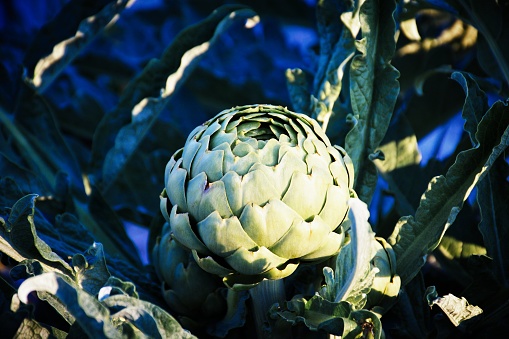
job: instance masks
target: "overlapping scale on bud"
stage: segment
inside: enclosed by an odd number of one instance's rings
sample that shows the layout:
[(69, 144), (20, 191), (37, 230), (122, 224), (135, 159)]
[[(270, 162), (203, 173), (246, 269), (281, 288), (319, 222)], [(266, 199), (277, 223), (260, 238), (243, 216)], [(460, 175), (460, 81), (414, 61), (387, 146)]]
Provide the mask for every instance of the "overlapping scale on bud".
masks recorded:
[(183, 148), (176, 152), (167, 165), (165, 175), (165, 188), (161, 195), (161, 211), (169, 223), (171, 236), (182, 245), (192, 250), (195, 260), (206, 271), (221, 276), (227, 285), (242, 284), (246, 285), (255, 284), (264, 279), (278, 279), (290, 275), (302, 261), (310, 262), (323, 260), (339, 252), (343, 244), (348, 207), (347, 201), (351, 195), (353, 183), (353, 165), (343, 149), (333, 146), (317, 122), (305, 115), (292, 112), (282, 107), (267, 105), (238, 106), (224, 111), (191, 132)]
[(157, 238), (156, 243), (153, 249), (151, 258), (157, 274), (162, 286), (162, 293), (166, 302), (174, 313), (178, 314), (179, 318), (183, 317), (188, 319), (178, 319), (181, 321), (188, 322), (192, 319), (204, 320), (218, 318), (223, 316), (226, 310), (226, 302), (220, 291), (225, 286), (217, 276), (203, 271), (194, 260), (190, 250), (180, 245), (172, 239), (169, 224), (165, 223), (161, 237)]

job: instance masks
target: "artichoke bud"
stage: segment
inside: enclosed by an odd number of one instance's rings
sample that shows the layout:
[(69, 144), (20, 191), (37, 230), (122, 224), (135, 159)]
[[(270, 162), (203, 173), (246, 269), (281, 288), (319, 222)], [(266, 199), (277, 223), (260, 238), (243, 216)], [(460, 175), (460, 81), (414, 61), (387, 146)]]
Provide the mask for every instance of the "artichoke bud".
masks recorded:
[(190, 250), (179, 245), (176, 241), (172, 239), (169, 230), (169, 224), (165, 223), (162, 236), (158, 238), (152, 252), (152, 260), (157, 274), (162, 284), (162, 293), (165, 300), (171, 310), (181, 316), (195, 318), (199, 320), (222, 317), (226, 311), (226, 302), (220, 290), (225, 288), (220, 278), (204, 271), (200, 268), (194, 260)]
[(377, 313), (382, 314), (396, 301), (401, 285), (400, 277), (396, 273), (396, 259), (394, 251), (389, 243), (384, 238), (376, 237), (372, 242), (372, 246), (374, 255), (372, 259), (372, 265), (378, 269), (378, 271), (375, 276), (371, 289), (368, 295), (368, 303)]
[(348, 207), (347, 202), (353, 190), (353, 163), (342, 148), (333, 146), (317, 122), (305, 115), (292, 112), (283, 107), (268, 105), (249, 105), (223, 111), (191, 132), (183, 148), (174, 153), (165, 170), (165, 188), (161, 196), (161, 211), (171, 227), (167, 231), (182, 245), (192, 250), (195, 260), (205, 271), (221, 276), (228, 286), (253, 286), (265, 279), (280, 279), (292, 274), (300, 263), (322, 261), (338, 253), (344, 243), (345, 233), (341, 224), (347, 219)]

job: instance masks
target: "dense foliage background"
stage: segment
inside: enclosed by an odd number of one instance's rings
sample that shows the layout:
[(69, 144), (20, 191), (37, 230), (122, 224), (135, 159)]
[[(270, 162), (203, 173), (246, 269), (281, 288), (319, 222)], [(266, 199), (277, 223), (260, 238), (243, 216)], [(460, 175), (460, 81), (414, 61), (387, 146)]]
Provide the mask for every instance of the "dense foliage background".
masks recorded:
[[(87, 281), (85, 290), (94, 296), (105, 286), (115, 287), (126, 300), (146, 300), (150, 305), (137, 306), (154, 315), (160, 308), (172, 313), (161, 297), (160, 285), (148, 261), (155, 235), (164, 222), (158, 208), (165, 166), (174, 151), (182, 147), (190, 130), (221, 111), (238, 105), (268, 103), (300, 111), (306, 96), (287, 87), (287, 69), (303, 69), (311, 90), (323, 63), (322, 56), (333, 31), (335, 25), (316, 13), (316, 0), (235, 1), (147, 1), (34, 0), (0, 2), (0, 215), (3, 219), (0, 293), (0, 324), (13, 334), (22, 331), (49, 331), (56, 336), (84, 333), (72, 320), (77, 314), (61, 309), (58, 298), (39, 293), (39, 298), (49, 300), (33, 308), (22, 305), (14, 309), (11, 300), (21, 282), (29, 276), (56, 271), (67, 273), (69, 284)], [(400, 73), (397, 99), (386, 135), (380, 145), (386, 160), (375, 156), (379, 177), (374, 191), (363, 194), (371, 212), (370, 222), (377, 235), (388, 239), (401, 216), (414, 215), (432, 177), (446, 173), (461, 152), (475, 145), (475, 128), (464, 122), (465, 111), (481, 117), (498, 99), (506, 106), (509, 80), (509, 1), (416, 1), (398, 1), (394, 16), (397, 30), (396, 47), (391, 63)], [(502, 148), (500, 158), (489, 160), (490, 174), (471, 192), (439, 246), (429, 255), (421, 271), (408, 284), (393, 309), (381, 319), (387, 337), (487, 335), (508, 329), (509, 307), (509, 194), (507, 158)], [(430, 310), (423, 296), (426, 286), (435, 286), (440, 295), (455, 294), (482, 308), (485, 317), (462, 327), (454, 327), (437, 307)], [(344, 108), (350, 99), (342, 91), (326, 131), (334, 144), (343, 145), (349, 128)], [(130, 113), (143, 98), (158, 98), (149, 103), (159, 112), (151, 116)], [(248, 6), (252, 11), (229, 8), (219, 17), (208, 17), (215, 9), (225, 4)], [(502, 136), (501, 144), (507, 143), (504, 122), (484, 133)], [(246, 28), (246, 18), (253, 20), (253, 11), (259, 16), (259, 24)], [(181, 59), (187, 50), (192, 50), (185, 68)], [(222, 21), (234, 9), (239, 17)], [(194, 48), (205, 42), (211, 44), (201, 51)], [(122, 280), (109, 281), (110, 274)]]

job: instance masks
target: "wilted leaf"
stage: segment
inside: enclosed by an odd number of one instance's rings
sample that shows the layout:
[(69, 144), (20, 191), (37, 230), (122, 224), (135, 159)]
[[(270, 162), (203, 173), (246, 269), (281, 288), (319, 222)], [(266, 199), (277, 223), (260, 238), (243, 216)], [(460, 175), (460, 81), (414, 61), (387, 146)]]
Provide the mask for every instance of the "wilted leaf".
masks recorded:
[(434, 305), (439, 306), (446, 315), (455, 326), (459, 326), (463, 321), (470, 319), (482, 313), (483, 311), (480, 307), (469, 304), (465, 298), (459, 298), (451, 294), (441, 297), (439, 297), (434, 286), (430, 286), (426, 291), (426, 298), (430, 307)]

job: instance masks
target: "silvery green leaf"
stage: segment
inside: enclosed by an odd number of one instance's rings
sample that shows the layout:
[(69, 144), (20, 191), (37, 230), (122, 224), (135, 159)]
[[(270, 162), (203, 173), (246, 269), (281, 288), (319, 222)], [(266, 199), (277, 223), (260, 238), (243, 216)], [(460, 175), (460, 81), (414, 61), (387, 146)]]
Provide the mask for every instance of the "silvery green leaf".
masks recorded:
[(509, 109), (506, 103), (498, 101), (489, 109), (480, 122), (475, 137), (478, 143), (475, 147), (462, 152), (457, 156), (456, 161), (449, 169), (446, 174), (433, 178), (430, 182), (427, 190), (423, 195), (419, 206), (414, 216), (407, 216), (400, 218), (393, 233), (388, 240), (393, 247), (397, 258), (397, 271), (402, 281), (402, 287), (415, 276), (425, 262), (425, 258), (428, 253), (437, 247), (444, 233), (454, 221), (464, 202), (477, 182), (484, 177), (497, 158), (509, 144)]
[(179, 323), (170, 315), (160, 307), (146, 301), (120, 294), (105, 299), (103, 303), (111, 312), (111, 321), (114, 323), (127, 323), (133, 326), (145, 336), (152, 338), (177, 338), (190, 339), (196, 337), (181, 327)]
[(350, 303), (345, 301), (337, 302), (331, 302), (323, 298), (319, 295), (315, 295), (311, 299), (307, 300), (304, 298), (297, 296), (280, 307), (273, 307), (270, 311), (271, 317), (279, 317), (294, 325), (300, 323), (302, 323), (312, 331), (323, 331), (331, 335), (340, 336), (343, 338), (360, 338), (365, 333), (369, 333), (374, 338), (381, 338), (382, 332), (382, 327), (379, 317), (373, 312), (366, 310), (361, 310), (355, 311)]
[(460, 298), (450, 294), (440, 297), (438, 295), (435, 286), (430, 286), (426, 291), (426, 298), (430, 307), (437, 305), (445, 314), (449, 319), (456, 327), (460, 325), (463, 321), (470, 319), (480, 314), (484, 311), (479, 307), (474, 305), (470, 305), (467, 300), (463, 297)]
[[(332, 114), (333, 107), (339, 97), (342, 87), (342, 82), (345, 71), (355, 51), (354, 38), (356, 35), (355, 28), (351, 27), (350, 23), (347, 18), (352, 18), (356, 15), (347, 9), (346, 3), (339, 3), (335, 1), (325, 1), (318, 2), (317, 7), (318, 30), (320, 35), (320, 51), (319, 68), (315, 77), (313, 94), (309, 103), (308, 110), (311, 116), (322, 124), (322, 128), (326, 130), (330, 118)], [(345, 22), (341, 22), (338, 18), (342, 18)]]
[(180, 338), (195, 338), (191, 334), (180, 327), (177, 321), (162, 309), (154, 304), (123, 294), (114, 295), (106, 298), (101, 302), (89, 293), (67, 281), (64, 277), (57, 273), (51, 272), (27, 279), (18, 289), (19, 298), (24, 303), (28, 303), (28, 294), (33, 291), (44, 292), (56, 297), (56, 301), (71, 314), (72, 314), (84, 333), (90, 337), (122, 338), (124, 333), (136, 333), (135, 337), (169, 338), (176, 336)]
[(99, 302), (96, 298), (82, 290), (77, 289), (57, 273), (52, 272), (36, 276), (28, 279), (19, 286), (18, 293), (20, 300), (24, 303), (28, 303), (28, 294), (34, 291), (42, 292), (46, 292), (57, 297), (61, 304), (71, 313), (82, 328), (90, 337), (97, 337), (120, 338), (120, 334), (116, 329), (109, 319), (109, 310)]
[(288, 69), (285, 74), (288, 91), (295, 111), (310, 115), (309, 114), (310, 102), (310, 95), (308, 87), (309, 86), (305, 74), (302, 70), (297, 68), (298, 69)]
[(75, 280), (79, 285), (82, 288), (87, 292), (93, 295), (97, 294), (102, 287), (103, 287), (110, 277), (110, 273), (107, 267), (102, 244), (98, 243), (94, 243), (82, 254), (75, 254), (72, 258), (72, 262), (75, 273)]
[(366, 204), (356, 198), (349, 199), (349, 218), (351, 221), (350, 242), (342, 248), (336, 259), (336, 267), (334, 271), (330, 267), (325, 267), (323, 272), (326, 280), (326, 286), (321, 290), (321, 295), (331, 301), (337, 302), (342, 301), (349, 301), (354, 309), (361, 309), (366, 303), (369, 291), (377, 270), (371, 266), (371, 260), (374, 254), (371, 241), (375, 241), (374, 235), (368, 222), (369, 214)]
[(386, 1), (382, 2), (368, 0), (361, 2), (359, 16), (362, 39), (356, 41), (357, 52), (350, 65), (350, 93), (352, 112), (350, 119), (354, 124), (352, 128), (346, 137), (345, 148), (354, 163), (355, 173), (355, 189), (360, 199), (368, 203), (371, 199), (377, 179), (376, 169), (373, 163), (369, 160), (368, 156), (375, 151), (387, 131), (399, 90), (399, 84), (397, 80), (399, 73), (390, 63), (395, 47), (395, 21), (393, 17), (396, 6), (395, 1)]

